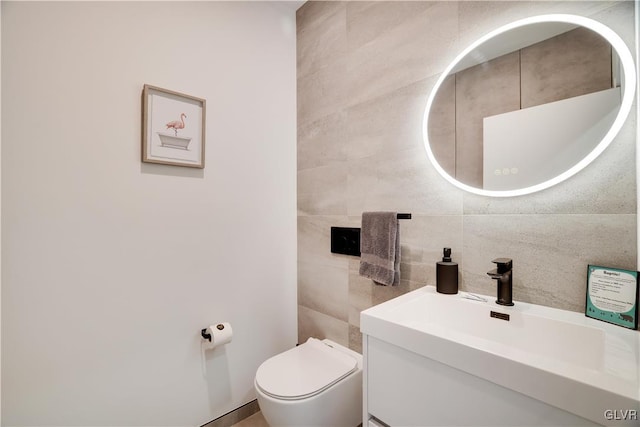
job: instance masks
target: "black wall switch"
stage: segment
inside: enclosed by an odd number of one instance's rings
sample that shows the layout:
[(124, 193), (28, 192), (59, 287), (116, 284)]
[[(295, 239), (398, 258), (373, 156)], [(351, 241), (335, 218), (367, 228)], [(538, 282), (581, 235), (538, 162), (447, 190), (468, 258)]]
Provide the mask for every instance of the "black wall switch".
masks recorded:
[(338, 227), (331, 227), (331, 252), (334, 253), (357, 256), (361, 256), (360, 249), (360, 228)]

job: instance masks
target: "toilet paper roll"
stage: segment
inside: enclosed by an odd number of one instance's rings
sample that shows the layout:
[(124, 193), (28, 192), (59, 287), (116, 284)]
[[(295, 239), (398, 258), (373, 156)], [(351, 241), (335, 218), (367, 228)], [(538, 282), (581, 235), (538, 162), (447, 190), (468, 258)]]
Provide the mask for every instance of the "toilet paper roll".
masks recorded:
[(206, 349), (213, 349), (228, 343), (232, 341), (233, 336), (233, 332), (231, 326), (228, 322), (218, 323), (219, 324), (210, 325), (206, 330), (207, 334), (210, 335), (210, 339), (203, 336), (203, 344)]

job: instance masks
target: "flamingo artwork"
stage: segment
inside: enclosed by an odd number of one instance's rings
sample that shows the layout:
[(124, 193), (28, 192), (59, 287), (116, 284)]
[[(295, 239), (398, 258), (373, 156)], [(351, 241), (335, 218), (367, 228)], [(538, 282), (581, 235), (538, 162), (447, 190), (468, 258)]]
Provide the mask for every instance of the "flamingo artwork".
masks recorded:
[(186, 118), (187, 117), (185, 113), (181, 113), (180, 118), (180, 120), (175, 120), (170, 122), (166, 124), (167, 129), (172, 128), (174, 129), (175, 135), (176, 137), (177, 135), (177, 131), (180, 129), (184, 129), (185, 125), (184, 118)]

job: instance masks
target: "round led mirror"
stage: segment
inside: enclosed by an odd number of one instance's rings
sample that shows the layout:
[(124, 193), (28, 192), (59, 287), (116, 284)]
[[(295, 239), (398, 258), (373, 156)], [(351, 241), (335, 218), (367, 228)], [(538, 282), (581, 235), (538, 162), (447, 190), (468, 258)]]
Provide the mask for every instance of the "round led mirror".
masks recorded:
[(423, 125), (425, 148), (432, 163), (441, 175), (459, 188), (480, 195), (503, 197), (527, 194), (547, 188), (572, 176), (593, 161), (613, 140), (630, 112), (635, 90), (636, 73), (631, 53), (620, 37), (605, 25), (584, 17), (569, 15), (544, 15), (521, 20), (502, 27), (486, 35), (464, 50), (447, 68), (437, 81), (428, 99)]

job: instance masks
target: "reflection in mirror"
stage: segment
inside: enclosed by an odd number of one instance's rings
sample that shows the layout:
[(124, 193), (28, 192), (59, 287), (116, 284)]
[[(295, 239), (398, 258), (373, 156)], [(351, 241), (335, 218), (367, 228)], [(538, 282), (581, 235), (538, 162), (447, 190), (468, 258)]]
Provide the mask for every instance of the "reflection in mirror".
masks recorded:
[[(616, 34), (607, 28), (586, 18), (563, 15), (553, 15), (515, 23), (480, 40), (460, 55), (441, 77), (430, 97), (425, 116), (425, 143), (431, 159), (441, 174), (460, 187), (479, 194), (502, 196), (530, 193), (547, 187), (574, 174), (601, 152), (616, 134), (629, 111), (634, 88), (635, 74), (632, 63), (619, 66), (622, 59), (631, 60), (629, 51)], [(623, 109), (623, 92), (627, 98)], [(586, 28), (593, 23), (596, 29)]]

